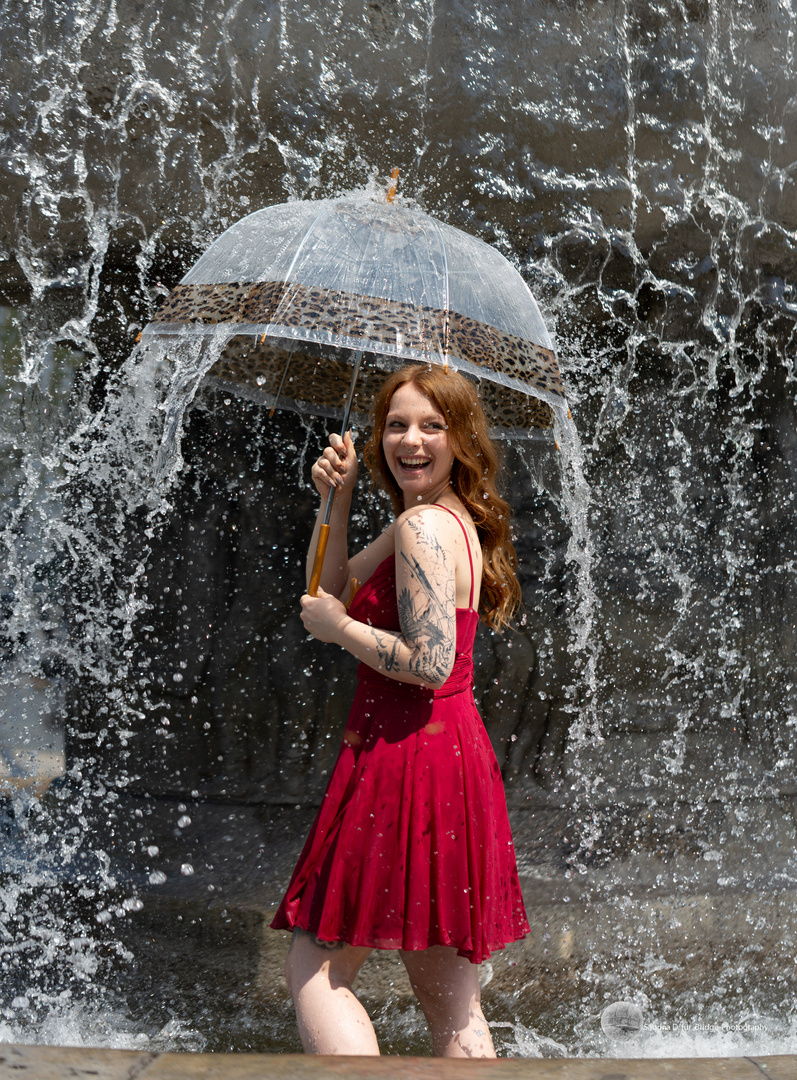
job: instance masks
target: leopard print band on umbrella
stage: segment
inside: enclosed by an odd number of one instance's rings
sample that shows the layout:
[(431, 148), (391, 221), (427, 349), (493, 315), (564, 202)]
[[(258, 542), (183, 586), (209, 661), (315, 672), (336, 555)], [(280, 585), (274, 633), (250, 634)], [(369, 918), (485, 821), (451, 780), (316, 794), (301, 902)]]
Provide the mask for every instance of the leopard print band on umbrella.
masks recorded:
[[(237, 282), (233, 283), (177, 285), (147, 328), (147, 336), (228, 324), (233, 335), (210, 373), (211, 377), (256, 388), (264, 400), (276, 399), (283, 374), (287, 374), (279, 396), (285, 404), (324, 406), (336, 411), (349, 383), (350, 367), (343, 358), (313, 356), (317, 349), (304, 349), (303, 339), (351, 348), (364, 347), (373, 353), (386, 352), (396, 360), (444, 358), (481, 379), (480, 396), (495, 427), (507, 429), (549, 428), (552, 424), (551, 405), (567, 406), (554, 352), (546, 348), (454, 312), (283, 282)], [(375, 371), (366, 379), (358, 396), (367, 402), (378, 384)], [(301, 351), (286, 351), (285, 338), (296, 338), (296, 345), (287, 348)], [(278, 329), (281, 340), (278, 345), (271, 337)]]

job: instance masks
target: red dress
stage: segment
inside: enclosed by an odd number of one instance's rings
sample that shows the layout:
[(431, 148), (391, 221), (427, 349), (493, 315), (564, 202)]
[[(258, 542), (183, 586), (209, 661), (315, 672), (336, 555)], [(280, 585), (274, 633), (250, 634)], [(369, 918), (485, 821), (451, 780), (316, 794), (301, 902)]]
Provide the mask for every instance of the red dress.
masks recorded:
[[(421, 950), (433, 945), (451, 946), (474, 964), (529, 932), (519, 883), (500, 770), (473, 698), (473, 647), (479, 614), (470, 607), (456, 609), (456, 657), (451, 675), (443, 686), (435, 690), (396, 681), (361, 663), (358, 669), (358, 685), (339, 756), (322, 803), (272, 927), (306, 929), (324, 940), (385, 949)], [(359, 590), (348, 611), (353, 618), (383, 629), (399, 631), (394, 555), (390, 555)]]

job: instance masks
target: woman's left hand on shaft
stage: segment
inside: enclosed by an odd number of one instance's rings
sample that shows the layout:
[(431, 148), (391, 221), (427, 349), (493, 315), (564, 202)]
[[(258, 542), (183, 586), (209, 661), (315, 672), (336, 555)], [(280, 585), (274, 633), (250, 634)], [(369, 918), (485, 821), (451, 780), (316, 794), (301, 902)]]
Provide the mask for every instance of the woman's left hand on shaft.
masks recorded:
[(313, 597), (308, 594), (304, 594), (301, 599), (301, 618), (306, 629), (315, 638), (323, 642), (337, 642), (340, 631), (348, 616), (344, 604), (334, 596), (326, 593), (319, 587), (317, 596)]

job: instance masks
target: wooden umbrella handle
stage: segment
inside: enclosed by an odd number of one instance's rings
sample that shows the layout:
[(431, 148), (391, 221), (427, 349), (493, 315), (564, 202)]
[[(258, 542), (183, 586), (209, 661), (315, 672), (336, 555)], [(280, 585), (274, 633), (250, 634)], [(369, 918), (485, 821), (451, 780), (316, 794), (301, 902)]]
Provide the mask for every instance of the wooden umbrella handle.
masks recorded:
[(345, 606), (346, 606), (347, 611), (359, 590), (360, 585), (359, 580), (355, 577), (351, 578), (350, 590), (348, 600)]
[[(335, 487), (331, 486), (327, 499), (323, 522), (320, 529), (308, 591), (310, 596), (317, 597), (330, 529), (329, 525), (335, 494)], [(340, 438), (344, 439), (348, 426), (355, 388), (363, 356), (363, 350), (359, 349), (355, 355), (348, 394), (343, 414), (343, 421), (341, 427)]]
[(318, 591), (330, 529), (328, 523), (321, 524), (308, 591), (310, 596), (315, 597), (318, 595)]

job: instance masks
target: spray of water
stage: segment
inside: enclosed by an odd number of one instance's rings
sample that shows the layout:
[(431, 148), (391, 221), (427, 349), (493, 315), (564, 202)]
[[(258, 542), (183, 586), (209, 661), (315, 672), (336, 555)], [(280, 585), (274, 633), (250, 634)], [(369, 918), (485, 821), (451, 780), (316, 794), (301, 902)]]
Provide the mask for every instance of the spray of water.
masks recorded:
[[(187, 746), (206, 739), (205, 773), (245, 801), (260, 784), (287, 804), (320, 783), (330, 760), (335, 694), (322, 684), (288, 701), (288, 654), (317, 677), (321, 668), (284, 629), (290, 599), (277, 592), (268, 631), (239, 598), (215, 626), (250, 625), (256, 664), (283, 672), (268, 689), (270, 716), (293, 709), (296, 723), (267, 735), (263, 757), (295, 770), (291, 783), (262, 762), (242, 708), (241, 736), (215, 724), (206, 650), (176, 583), (157, 573), (160, 554), (192, 543), (188, 511), (230, 540), (223, 554), (236, 573), (234, 530), (261, 528), (253, 509), (275, 464), (272, 430), (255, 409), (243, 417), (258, 433), (239, 458), (222, 446), (236, 407), (200, 388), (213, 353), (182, 344), (168, 360), (133, 344), (161, 297), (227, 224), (264, 204), (360, 188), (399, 163), (404, 197), (497, 245), (527, 276), (555, 333), (574, 421), (557, 418), (558, 465), (535, 470), (519, 519), (529, 617), (512, 647), (488, 642), (484, 665), (500, 684), (497, 658), (522, 655), (520, 690), (483, 690), (502, 744), (511, 802), (566, 822), (558, 849), (530, 842), (520, 861), (556, 878), (551, 926), (565, 901), (606, 915), (587, 947), (575, 919), (561, 918), (584, 1010), (511, 1030), (518, 1053), (611, 1052), (598, 1019), (611, 1001), (635, 1000), (646, 1016), (634, 1053), (791, 1049), (794, 985), (785, 977), (789, 933), (773, 890), (795, 885), (790, 818), (797, 724), (794, 648), (795, 491), (794, 84), (797, 14), (793, 3), (620, 3), (608, 11), (575, 6), (473, 4), (467, 14), (421, 1), (405, 4), (203, 3), (173, 19), (112, 0), (22, 4), (3, 12), (3, 188), (0, 192), (0, 273), (8, 304), (3, 321), (0, 487), (2, 724), (24, 728), (54, 772), (67, 771), (44, 804), (18, 783), (8, 804), (0, 901), (0, 953), (14, 975), (2, 1002), (6, 1037), (73, 1038), (71, 1023), (104, 1038), (75, 998), (127, 955), (114, 928), (135, 917), (142, 888), (116, 873), (117, 850), (91, 833), (99, 808), (108, 821), (142, 774), (141, 731), (152, 741), (151, 788), (190, 802), (198, 778), (152, 780), (180, 731)], [(706, 895), (744, 914), (712, 925), (728, 956), (684, 945), (697, 910), (671, 899)], [(295, 421), (275, 462), (294, 478), (322, 434)], [(175, 853), (174, 871), (141, 832), (142, 879), (203, 868), (194, 854)], [(288, 528), (257, 554), (289, 581), (301, 544)], [(215, 653), (217, 682), (251, 690), (253, 669)], [(172, 660), (153, 646), (165, 608), (174, 613)], [(34, 766), (18, 743), (3, 765), (15, 783)], [(740, 959), (751, 935), (762, 948)], [(367, 533), (372, 507), (355, 526)]]

